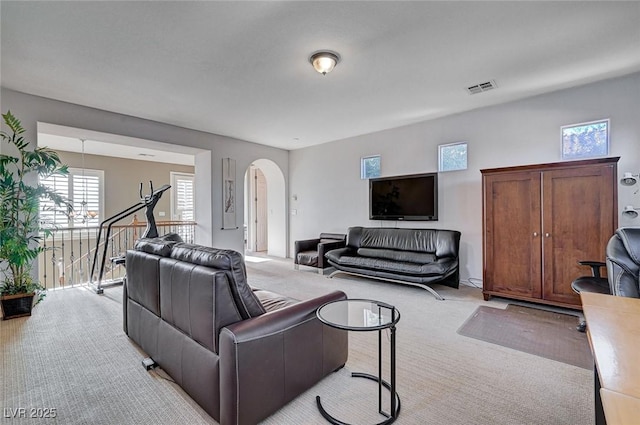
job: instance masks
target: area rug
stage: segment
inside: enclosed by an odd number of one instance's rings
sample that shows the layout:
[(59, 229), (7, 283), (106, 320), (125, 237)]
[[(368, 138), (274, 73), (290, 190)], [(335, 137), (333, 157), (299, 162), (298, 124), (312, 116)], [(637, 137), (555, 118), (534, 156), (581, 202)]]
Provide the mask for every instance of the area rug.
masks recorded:
[(593, 368), (593, 361), (588, 341), (586, 334), (577, 331), (578, 318), (575, 316), (510, 304), (504, 309), (480, 306), (475, 311), (458, 330), (458, 334), (561, 362), (588, 369)]

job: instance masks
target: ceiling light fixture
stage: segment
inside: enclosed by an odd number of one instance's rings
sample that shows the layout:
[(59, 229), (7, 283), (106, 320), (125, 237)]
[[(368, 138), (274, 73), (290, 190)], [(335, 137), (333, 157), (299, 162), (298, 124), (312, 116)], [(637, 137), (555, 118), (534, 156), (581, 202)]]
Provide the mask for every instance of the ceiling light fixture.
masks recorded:
[(309, 59), (310, 62), (316, 71), (324, 75), (325, 75), (333, 70), (335, 66), (339, 63), (340, 57), (337, 53), (328, 51), (319, 51), (312, 54)]
[[(88, 182), (85, 176), (85, 139), (79, 139), (81, 142), (81, 153), (82, 167), (80, 181), (74, 178), (73, 183), (76, 184), (80, 184), (82, 188), (82, 200), (79, 204), (79, 210), (72, 210), (69, 215), (74, 220), (80, 221), (83, 224), (88, 225), (90, 220), (94, 219), (98, 216), (98, 212), (95, 210), (90, 210), (88, 206)], [(73, 193), (77, 193), (75, 189)], [(74, 205), (78, 207), (78, 204)]]

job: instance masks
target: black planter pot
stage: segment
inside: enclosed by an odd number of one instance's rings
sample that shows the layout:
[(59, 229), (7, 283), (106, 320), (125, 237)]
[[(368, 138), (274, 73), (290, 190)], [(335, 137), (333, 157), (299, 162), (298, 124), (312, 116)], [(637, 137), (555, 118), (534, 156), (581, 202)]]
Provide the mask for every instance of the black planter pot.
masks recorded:
[(8, 295), (0, 297), (0, 304), (2, 311), (3, 320), (27, 316), (31, 315), (35, 293), (28, 294), (24, 294)]

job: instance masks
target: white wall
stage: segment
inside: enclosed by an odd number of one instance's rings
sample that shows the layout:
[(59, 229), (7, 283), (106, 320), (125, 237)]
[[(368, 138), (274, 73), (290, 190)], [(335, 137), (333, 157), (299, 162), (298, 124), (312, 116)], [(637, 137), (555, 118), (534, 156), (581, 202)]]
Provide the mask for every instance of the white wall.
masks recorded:
[[(640, 73), (496, 106), (484, 108), (439, 119), (290, 152), (290, 210), (297, 210), (290, 217), (290, 242), (315, 236), (321, 232), (346, 232), (348, 227), (357, 225), (370, 226), (433, 228), (447, 228), (461, 231), (461, 279), (482, 278), (482, 230), (481, 169), (497, 167), (561, 161), (560, 140), (560, 126), (604, 118), (611, 118), (610, 156), (621, 156), (618, 166), (619, 177), (626, 171), (640, 172)], [(438, 171), (438, 145), (458, 141), (468, 141), (468, 170), (439, 174), (439, 222), (382, 222), (368, 220), (368, 180), (360, 180), (360, 157), (380, 153), (382, 176)], [(618, 186), (619, 211), (628, 203), (640, 208), (640, 194), (633, 194), (636, 188)], [(640, 219), (631, 220), (619, 217), (619, 226), (640, 225)], [(492, 95), (489, 91), (476, 96)]]
[(196, 182), (196, 219), (199, 225), (197, 241), (212, 246), (243, 251), (243, 213), (244, 185), (238, 184), (237, 203), (236, 207), (238, 230), (222, 230), (222, 186), (221, 182), (222, 170), (222, 158), (232, 157), (237, 161), (236, 174), (236, 182), (243, 182), (244, 172), (253, 161), (260, 158), (271, 159), (282, 171), (286, 181), (288, 177), (288, 151), (226, 137), (86, 107), (30, 95), (2, 88), (0, 94), (0, 108), (4, 114), (9, 109), (21, 121), (26, 131), (26, 138), (36, 144), (37, 130), (37, 123), (41, 122), (173, 144), (206, 150), (196, 156), (195, 164)]

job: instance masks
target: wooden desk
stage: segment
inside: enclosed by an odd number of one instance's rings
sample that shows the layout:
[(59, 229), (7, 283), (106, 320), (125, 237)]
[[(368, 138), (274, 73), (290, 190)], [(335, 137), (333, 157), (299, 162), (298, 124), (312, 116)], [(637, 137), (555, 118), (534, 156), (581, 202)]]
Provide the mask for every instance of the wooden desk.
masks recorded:
[(640, 399), (602, 388), (600, 392), (606, 418), (607, 418), (607, 423), (613, 425), (638, 425), (640, 422)]
[[(609, 425), (622, 424), (626, 422), (618, 422), (618, 414), (625, 410), (619, 410), (621, 405), (636, 406), (640, 397), (640, 364), (638, 360), (640, 355), (640, 299), (630, 298), (583, 292), (581, 296), (591, 349), (595, 360), (596, 402), (596, 423), (604, 423), (601, 417), (603, 409)], [(635, 410), (635, 424), (640, 423), (640, 410)], [(600, 392), (601, 388), (607, 391)]]

